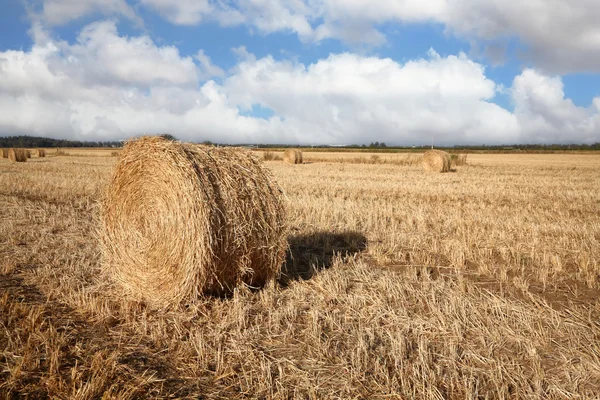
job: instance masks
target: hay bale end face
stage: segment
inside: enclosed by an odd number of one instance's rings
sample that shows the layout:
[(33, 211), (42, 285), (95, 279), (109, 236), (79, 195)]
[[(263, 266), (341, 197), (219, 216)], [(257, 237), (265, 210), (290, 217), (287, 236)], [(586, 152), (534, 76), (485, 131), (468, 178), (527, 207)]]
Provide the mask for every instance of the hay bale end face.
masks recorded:
[(154, 306), (165, 307), (184, 301), (192, 301), (203, 294), (229, 294), (239, 285), (261, 286), (278, 275), (287, 250), (287, 228), (283, 193), (261, 161), (248, 150), (196, 145), (171, 141), (158, 137), (144, 137), (126, 143), (117, 163), (101, 208), (100, 239), (104, 265), (130, 293)]
[(284, 161), (291, 164), (302, 164), (303, 162), (303, 156), (302, 151), (301, 151), (297, 149), (289, 149), (284, 152)]
[(8, 150), (8, 159), (13, 162), (26, 162), (28, 157), (26, 152), (24, 149), (16, 148), (12, 148)]
[(438, 150), (431, 150), (426, 152), (423, 156), (423, 166), (426, 171), (431, 172), (449, 172), (451, 167), (451, 159), (450, 154), (444, 151)]

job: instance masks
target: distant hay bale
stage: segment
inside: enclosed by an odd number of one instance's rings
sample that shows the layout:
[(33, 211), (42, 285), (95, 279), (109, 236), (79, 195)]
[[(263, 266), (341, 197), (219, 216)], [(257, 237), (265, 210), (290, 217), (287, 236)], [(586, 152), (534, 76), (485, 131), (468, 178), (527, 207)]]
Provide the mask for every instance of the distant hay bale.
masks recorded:
[(303, 156), (302, 151), (301, 151), (297, 149), (287, 149), (284, 154), (284, 158), (283, 158), (285, 162), (293, 164), (302, 164), (303, 162)]
[(46, 156), (46, 152), (45, 149), (38, 149), (38, 157), (42, 158)]
[(444, 151), (438, 150), (429, 150), (424, 154), (423, 159), (423, 166), (426, 171), (433, 172), (449, 172), (451, 167), (451, 159), (450, 154)]
[(9, 150), (8, 148), (2, 148), (1, 151), (1, 157), (4, 158), (8, 158), (8, 154)]
[(13, 162), (26, 162), (28, 157), (27, 156), (26, 150), (18, 148), (12, 148), (8, 150), (8, 159)]
[(183, 301), (192, 301), (202, 294), (229, 295), (237, 285), (261, 286), (278, 275), (285, 256), (287, 245), (287, 227), (283, 193), (261, 161), (248, 150), (188, 144), (157, 137), (145, 137), (128, 142), (121, 153), (102, 203), (99, 233), (104, 265), (116, 280), (129, 292), (155, 306), (164, 307)]
[(32, 153), (31, 150), (25, 149), (26, 158), (28, 158), (28, 159), (32, 157)]

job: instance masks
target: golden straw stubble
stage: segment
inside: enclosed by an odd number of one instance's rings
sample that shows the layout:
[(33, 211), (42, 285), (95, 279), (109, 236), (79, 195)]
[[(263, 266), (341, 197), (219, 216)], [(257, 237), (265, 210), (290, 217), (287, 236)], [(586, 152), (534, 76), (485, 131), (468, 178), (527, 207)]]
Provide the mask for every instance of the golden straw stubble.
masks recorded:
[(423, 156), (423, 166), (426, 171), (431, 172), (449, 172), (451, 168), (451, 158), (450, 154), (444, 151), (438, 150), (428, 150)]
[(174, 305), (181, 301), (192, 301), (204, 294), (230, 294), (240, 283), (258, 287), (278, 276), (287, 248), (287, 222), (283, 191), (275, 182), (269, 170), (250, 151), (236, 148), (221, 148), (170, 141), (160, 137), (143, 137), (128, 142), (122, 152), (111, 179), (101, 209), (100, 238), (104, 264), (116, 279), (133, 295), (159, 307)]

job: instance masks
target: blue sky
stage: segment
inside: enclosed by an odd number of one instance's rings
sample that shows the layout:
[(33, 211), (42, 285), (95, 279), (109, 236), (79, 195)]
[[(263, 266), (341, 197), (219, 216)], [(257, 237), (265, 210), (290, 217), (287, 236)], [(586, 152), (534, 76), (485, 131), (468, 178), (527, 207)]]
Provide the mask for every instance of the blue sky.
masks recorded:
[(4, 0), (0, 14), (0, 108), (0, 135), (24, 134), (85, 140), (124, 139), (135, 135), (169, 132), (185, 140), (248, 143), (344, 144), (383, 141), (389, 144), (410, 145), (429, 143), (432, 135), (439, 144), (570, 143), (600, 142), (600, 6), (584, 0), (564, 4), (526, 0), (514, 5), (501, 0), (445, 0), (347, 1), (175, 0)]

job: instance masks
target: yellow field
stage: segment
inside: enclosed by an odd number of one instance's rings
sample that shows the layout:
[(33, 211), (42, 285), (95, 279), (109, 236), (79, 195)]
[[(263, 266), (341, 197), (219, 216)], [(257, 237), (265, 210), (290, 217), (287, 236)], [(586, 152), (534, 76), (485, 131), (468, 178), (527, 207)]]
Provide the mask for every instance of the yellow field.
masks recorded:
[(156, 312), (123, 297), (101, 270), (95, 228), (97, 202), (117, 157), (109, 150), (67, 150), (70, 155), (33, 158), (19, 165), (0, 158), (0, 398), (22, 397), (93, 398), (363, 398), (598, 398), (600, 389), (600, 155), (557, 154), (553, 155), (468, 155), (468, 164), (446, 174), (424, 173), (415, 154), (305, 153), (306, 165), (288, 165), (279, 161), (267, 162), (288, 197), (291, 228), (289, 256), (280, 281), (256, 292), (243, 288), (229, 299), (209, 298), (175, 311)]

